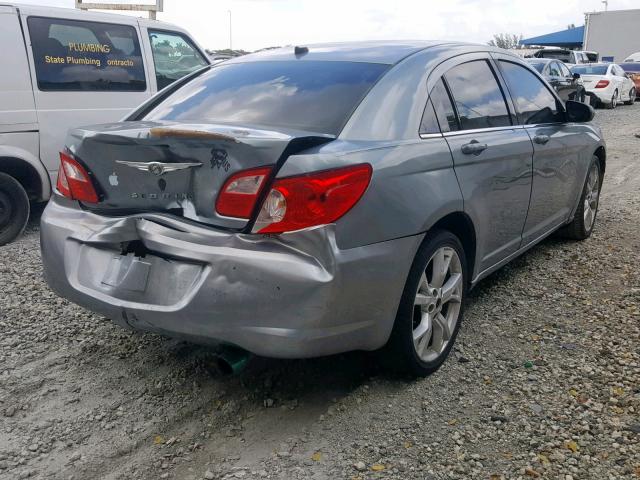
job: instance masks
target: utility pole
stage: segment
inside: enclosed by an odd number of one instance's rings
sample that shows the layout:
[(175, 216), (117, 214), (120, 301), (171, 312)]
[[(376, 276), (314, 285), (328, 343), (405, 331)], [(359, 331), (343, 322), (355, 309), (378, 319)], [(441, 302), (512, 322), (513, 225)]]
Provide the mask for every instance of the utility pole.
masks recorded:
[(229, 50), (232, 51), (232, 14), (231, 10), (228, 10), (229, 18)]
[(604, 3), (605, 8), (605, 12), (608, 11), (608, 0), (602, 0), (603, 5)]

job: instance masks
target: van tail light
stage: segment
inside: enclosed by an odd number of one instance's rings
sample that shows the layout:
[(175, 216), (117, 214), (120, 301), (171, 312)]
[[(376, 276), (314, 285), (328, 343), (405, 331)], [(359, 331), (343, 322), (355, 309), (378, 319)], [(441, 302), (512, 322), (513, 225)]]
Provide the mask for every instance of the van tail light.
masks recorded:
[(304, 175), (276, 179), (264, 201), (253, 229), (253, 233), (280, 233), (333, 223), (347, 213), (360, 199), (369, 185), (373, 170), (368, 163), (353, 166), (317, 172)]
[(604, 88), (608, 86), (610, 82), (607, 80), (599, 80), (595, 86), (595, 88)]
[(94, 186), (88, 173), (82, 165), (66, 153), (60, 151), (60, 156), (61, 162), (58, 174), (56, 185), (57, 190), (64, 196), (70, 199), (82, 201), (90, 203), (97, 203), (99, 198)]
[(272, 168), (270, 167), (261, 167), (242, 171), (234, 174), (224, 183), (223, 187), (218, 196), (216, 203), (216, 211), (221, 215), (231, 217), (235, 217), (248, 219), (253, 211), (254, 207), (261, 192), (265, 185)]

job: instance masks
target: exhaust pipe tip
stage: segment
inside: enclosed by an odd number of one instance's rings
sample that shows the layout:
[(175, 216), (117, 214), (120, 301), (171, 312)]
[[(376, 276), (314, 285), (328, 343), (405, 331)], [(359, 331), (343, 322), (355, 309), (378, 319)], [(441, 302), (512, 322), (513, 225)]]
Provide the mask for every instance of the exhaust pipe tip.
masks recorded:
[(246, 367), (252, 355), (245, 350), (235, 347), (224, 347), (221, 351), (217, 353), (215, 361), (217, 369), (221, 374), (226, 375), (238, 374)]

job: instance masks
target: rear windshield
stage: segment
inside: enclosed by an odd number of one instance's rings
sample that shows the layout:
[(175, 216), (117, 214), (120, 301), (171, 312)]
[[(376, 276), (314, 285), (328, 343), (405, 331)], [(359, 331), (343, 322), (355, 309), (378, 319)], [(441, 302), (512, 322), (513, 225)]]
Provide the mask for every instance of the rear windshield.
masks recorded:
[(330, 134), (338, 134), (353, 111), (371, 87), (387, 69), (388, 65), (369, 63), (316, 61), (299, 61), (264, 61), (218, 65), (200, 76), (195, 78), (165, 99), (146, 116), (146, 120), (163, 120), (185, 122), (205, 122), (243, 124), (272, 127), (284, 127)]
[(569, 62), (571, 57), (569, 53), (567, 52), (550, 51), (548, 52), (542, 51), (537, 54), (538, 57), (543, 58), (547, 58), (560, 60), (564, 62)]
[(608, 65), (586, 65), (582, 66), (575, 66), (571, 68), (572, 73), (577, 73), (581, 75), (606, 75), (608, 69)]
[(631, 72), (633, 73), (640, 72), (640, 63), (624, 63), (620, 64), (620, 67), (627, 72)]
[(529, 62), (530, 66), (531, 66), (536, 69), (541, 74), (546, 64), (538, 62), (538, 63)]

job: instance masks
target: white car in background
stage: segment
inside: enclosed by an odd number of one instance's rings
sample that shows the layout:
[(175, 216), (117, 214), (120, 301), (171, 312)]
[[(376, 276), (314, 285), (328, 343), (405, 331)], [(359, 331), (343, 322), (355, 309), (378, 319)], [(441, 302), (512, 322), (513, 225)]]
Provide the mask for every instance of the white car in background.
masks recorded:
[(630, 105), (634, 103), (636, 95), (636, 88), (633, 81), (619, 65), (612, 63), (599, 63), (595, 64), (577, 65), (571, 67), (571, 71), (580, 75), (588, 95), (607, 108), (614, 108), (621, 102)]
[(624, 63), (633, 62), (640, 62), (640, 52), (636, 52), (631, 54), (625, 59)]

